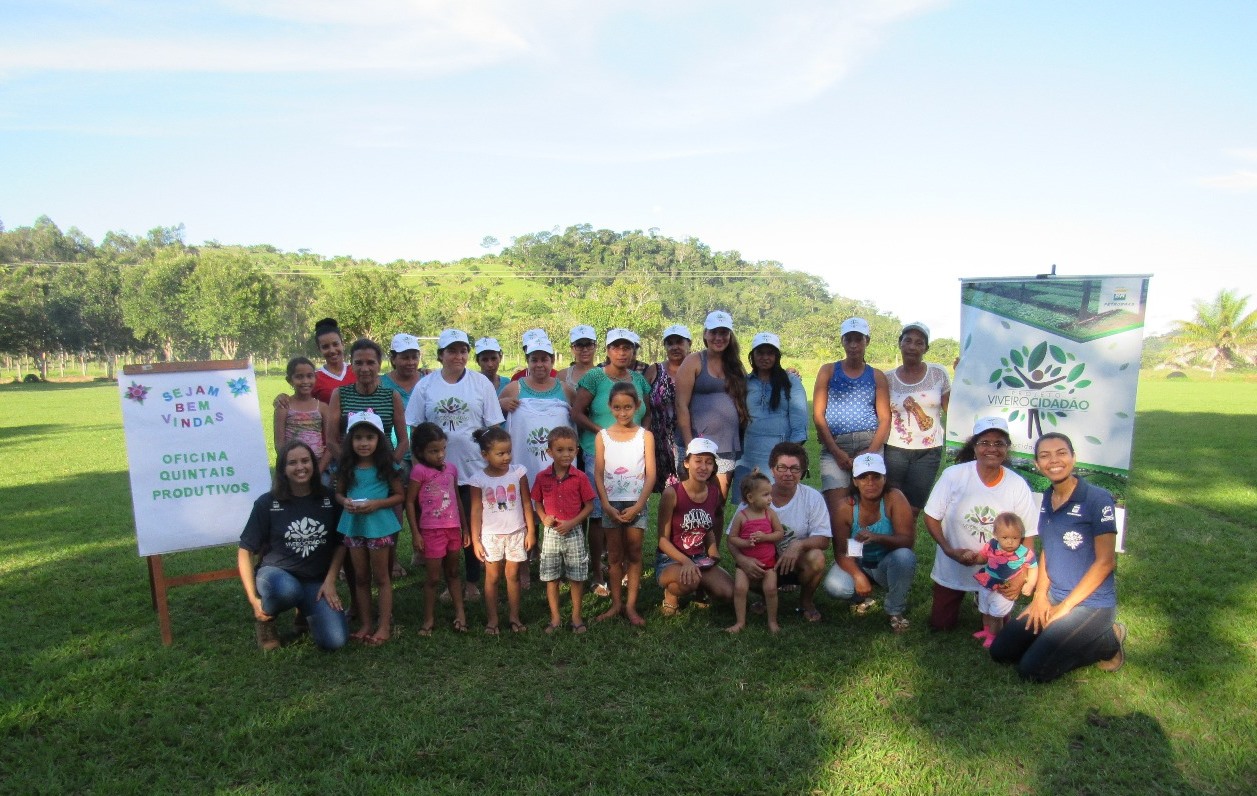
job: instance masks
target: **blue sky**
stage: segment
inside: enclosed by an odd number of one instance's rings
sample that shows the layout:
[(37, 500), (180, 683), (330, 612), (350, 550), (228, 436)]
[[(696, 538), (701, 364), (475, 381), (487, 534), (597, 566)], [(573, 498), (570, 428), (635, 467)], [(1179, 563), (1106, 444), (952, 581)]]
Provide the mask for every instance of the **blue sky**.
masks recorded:
[(1035, 274), (1056, 264), (1060, 274), (1153, 273), (1148, 325), (1158, 332), (1224, 287), (1257, 293), (1257, 3), (936, 1), (798, 2), (491, 2), (47, 0), (7, 0), (0, 35), (0, 218), (8, 228), (32, 223), (41, 213), (93, 236), (185, 223), (189, 242), (258, 243), (379, 259), (449, 259), (482, 254), (481, 241), (583, 223), (616, 230), (651, 229), (821, 275), (835, 291), (956, 336), (960, 277)]

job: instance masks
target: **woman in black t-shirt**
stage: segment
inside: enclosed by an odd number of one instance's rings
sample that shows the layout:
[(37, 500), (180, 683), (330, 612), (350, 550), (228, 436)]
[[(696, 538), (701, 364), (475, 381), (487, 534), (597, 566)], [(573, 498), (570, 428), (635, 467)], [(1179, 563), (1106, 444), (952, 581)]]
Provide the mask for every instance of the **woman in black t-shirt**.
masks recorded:
[[(292, 608), (299, 610), (294, 625), (300, 631), (307, 625), (317, 647), (331, 651), (343, 646), (347, 638), (347, 624), (336, 589), (336, 577), (346, 553), (336, 529), (340, 511), (335, 501), (322, 487), (313, 451), (305, 443), (294, 440), (283, 447), (278, 454), (272, 490), (257, 499), (241, 536), (237, 562), (243, 587), (255, 615), (257, 640), (260, 648), (270, 651), (281, 646), (274, 617)], [(255, 565), (254, 556), (260, 556), (260, 562)]]

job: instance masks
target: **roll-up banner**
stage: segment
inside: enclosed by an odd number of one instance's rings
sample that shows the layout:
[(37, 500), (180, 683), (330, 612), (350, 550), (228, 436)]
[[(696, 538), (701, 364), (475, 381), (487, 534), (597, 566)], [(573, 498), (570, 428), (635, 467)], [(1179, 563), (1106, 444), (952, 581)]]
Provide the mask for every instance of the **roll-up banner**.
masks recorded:
[(1048, 484), (1033, 468), (1033, 446), (1042, 434), (1056, 430), (1069, 436), (1076, 449), (1078, 474), (1112, 492), (1119, 503), (1119, 550), (1122, 544), (1145, 312), (1150, 275), (1058, 277), (962, 278), (961, 349), (947, 416), (947, 446), (952, 452), (965, 442), (977, 417), (1002, 416), (1008, 423), (1013, 443), (1008, 464), (1024, 475), (1038, 492)]

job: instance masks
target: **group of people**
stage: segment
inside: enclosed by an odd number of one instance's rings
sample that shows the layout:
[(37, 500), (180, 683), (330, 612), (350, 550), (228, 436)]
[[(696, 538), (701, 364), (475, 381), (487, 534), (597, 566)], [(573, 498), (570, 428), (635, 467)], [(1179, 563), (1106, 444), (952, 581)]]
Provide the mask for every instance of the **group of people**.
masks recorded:
[[(1035, 445), (1035, 464), (1052, 485), (1038, 506), (1025, 481), (1005, 466), (1011, 437), (999, 417), (979, 418), (956, 463), (939, 474), (950, 385), (946, 369), (926, 361), (929, 327), (910, 322), (898, 336), (902, 365), (883, 373), (864, 361), (871, 330), (862, 318), (847, 319), (841, 328), (844, 359), (822, 366), (813, 388), (811, 416), (799, 375), (782, 367), (780, 337), (768, 331), (754, 335), (744, 366), (730, 313), (717, 310), (705, 319), (699, 352), (686, 325), (664, 330), (664, 362), (641, 363), (639, 337), (627, 328), (609, 328), (601, 340), (591, 326), (577, 325), (567, 335), (572, 364), (556, 371), (557, 348), (543, 329), (528, 330), (521, 341), (526, 367), (511, 378), (497, 374), (504, 352), (497, 340), (446, 328), (437, 339), (438, 369), (421, 371), (418, 338), (398, 333), (388, 353), (393, 370), (381, 376), (382, 347), (367, 339), (354, 341), (346, 364), (340, 329), (327, 318), (314, 331), (324, 366), (296, 356), (287, 367), (292, 393), (276, 398), (274, 490), (258, 499), (240, 540), (239, 567), (263, 649), (278, 647), (275, 615), (296, 607), (296, 624), (326, 650), (354, 639), (375, 646), (391, 639), (397, 535), (409, 526), (416, 565), (426, 568), (421, 636), (435, 631), (438, 582), (444, 576), (455, 632), (468, 631), (466, 602), (484, 596), (485, 633), (499, 634), (498, 587), (505, 580), (508, 629), (525, 633), (519, 600), (535, 558), (550, 608), (545, 631), (587, 632), (582, 606), (586, 588), (611, 601), (595, 622), (621, 617), (637, 627), (647, 623), (639, 610), (648, 499), (658, 491), (655, 579), (662, 594), (661, 614), (674, 615), (691, 599), (732, 603), (734, 633), (747, 626), (749, 612), (763, 612), (769, 629), (778, 632), (778, 592), (797, 589), (799, 616), (819, 622), (818, 589), (859, 615), (877, 610), (874, 584), (885, 590), (882, 606), (893, 632), (908, 630), (907, 603), (916, 572), (916, 527), (919, 514), (936, 545), (929, 627), (942, 632), (956, 628), (964, 595), (976, 591), (984, 626), (974, 634), (997, 661), (1015, 663), (1024, 677), (1045, 681), (1092, 662), (1112, 671), (1124, 660), (1125, 626), (1115, 622), (1114, 564), (1116, 520), (1112, 495), (1076, 477), (1072, 444), (1063, 434), (1044, 434)], [(821, 445), (821, 490), (805, 485), (809, 419)], [(341, 573), (349, 581), (357, 627), (351, 634), (335, 586)], [(560, 583), (569, 584), (569, 619), (563, 620)], [(1017, 597), (1031, 597), (1028, 608), (1008, 622)], [(733, 567), (721, 567), (721, 536)], [(1029, 537), (1042, 538), (1037, 557)]]

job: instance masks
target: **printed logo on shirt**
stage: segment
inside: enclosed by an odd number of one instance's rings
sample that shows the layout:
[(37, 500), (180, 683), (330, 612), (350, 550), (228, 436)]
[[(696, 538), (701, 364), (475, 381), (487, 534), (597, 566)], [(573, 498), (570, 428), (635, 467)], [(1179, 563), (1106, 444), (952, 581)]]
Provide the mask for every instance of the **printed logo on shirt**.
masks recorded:
[(449, 431), (457, 430), (461, 426), (467, 423), (470, 417), (470, 406), (462, 400), (456, 397), (448, 397), (437, 402), (434, 406), (434, 414), (437, 424)]
[(323, 544), (327, 535), (326, 528), (323, 523), (308, 516), (291, 522), (284, 534), (285, 542), (290, 549), (304, 558), (311, 554)]
[(1084, 540), (1082, 534), (1076, 531), (1068, 531), (1063, 536), (1062, 540), (1064, 544), (1072, 550), (1076, 550), (1082, 545)]
[(983, 505), (973, 507), (962, 516), (963, 529), (981, 543), (985, 543), (993, 537), (993, 529), (996, 513), (992, 507)]
[(707, 511), (701, 508), (693, 508), (684, 515), (681, 522), (681, 533), (680, 538), (681, 546), (686, 549), (691, 549), (701, 544), (708, 530), (712, 527), (713, 519)]
[(1113, 505), (1105, 505), (1102, 510), (1101, 523), (1111, 523), (1115, 522), (1115, 513)]
[(1077, 517), (1081, 517), (1081, 505), (1076, 503), (1071, 506), (1070, 512), (1069, 510), (1068, 515), (1070, 516)]

